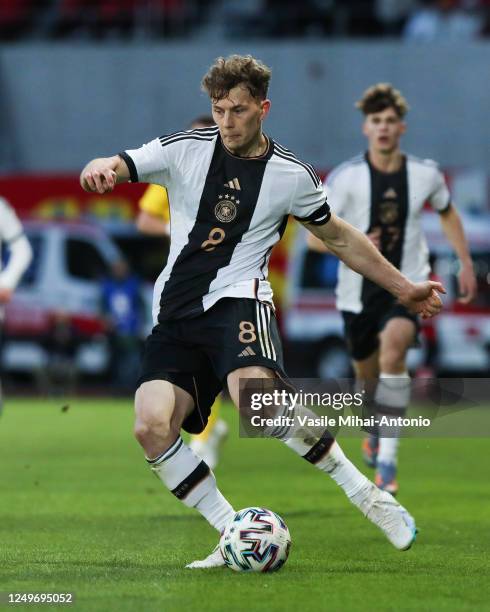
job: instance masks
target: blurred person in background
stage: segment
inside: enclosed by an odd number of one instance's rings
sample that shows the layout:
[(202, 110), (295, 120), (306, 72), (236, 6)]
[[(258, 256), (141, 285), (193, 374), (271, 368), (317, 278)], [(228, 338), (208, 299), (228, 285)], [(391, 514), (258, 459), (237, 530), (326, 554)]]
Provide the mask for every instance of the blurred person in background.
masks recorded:
[(141, 335), (143, 330), (145, 314), (145, 310), (140, 279), (132, 274), (126, 261), (121, 259), (115, 262), (112, 267), (110, 276), (102, 280), (101, 289), (101, 312), (107, 324), (111, 356), (111, 364), (110, 368), (112, 382), (116, 391), (124, 393), (132, 390), (138, 375), (140, 356)]
[[(442, 228), (460, 261), (459, 288), (462, 302), (467, 303), (475, 299), (476, 281), (472, 262), (460, 217), (453, 204), (443, 176), (435, 162), (405, 154), (400, 148), (400, 139), (407, 129), (404, 119), (409, 106), (399, 91), (388, 83), (379, 83), (367, 89), (355, 106), (364, 114), (363, 133), (368, 142), (368, 151), (340, 165), (327, 176), (325, 186), (330, 207), (342, 218), (362, 231), (390, 262), (411, 280), (417, 282), (427, 279), (430, 271), (428, 250), (421, 226), (420, 213), (426, 201), (439, 213)], [(410, 397), (410, 379), (406, 363), (407, 351), (417, 338), (418, 317), (399, 303), (387, 292), (340, 262), (337, 292), (337, 309), (343, 313), (346, 338), (358, 384), (365, 387), (374, 400), (373, 408), (379, 416), (387, 414), (405, 415)], [(395, 495), (399, 489), (396, 479), (399, 429), (391, 428), (384, 437), (379, 430), (364, 440), (363, 453), (366, 464), (376, 468), (376, 485)], [(325, 252), (325, 246), (313, 237), (309, 237), (310, 248)]]
[(53, 397), (68, 396), (73, 396), (76, 390), (78, 375), (76, 356), (80, 344), (80, 340), (69, 313), (60, 310), (52, 313), (48, 330), (42, 342), (46, 357), (36, 373), (37, 384), (42, 395)]
[[(153, 236), (170, 236), (170, 216), (168, 194), (166, 188), (159, 185), (148, 185), (139, 203), (140, 208), (136, 221), (137, 228), (142, 233)], [(211, 469), (215, 468), (219, 459), (219, 449), (228, 432), (228, 427), (225, 421), (219, 418), (221, 406), (221, 400), (220, 395), (213, 404), (207, 426), (202, 433), (191, 436), (190, 448), (208, 464)], [(190, 123), (190, 130), (214, 126), (215, 124), (212, 116), (199, 116)]]
[[(14, 291), (32, 259), (32, 249), (26, 237), (22, 226), (14, 210), (5, 199), (0, 198), (0, 373), (2, 364), (2, 354), (1, 350), (2, 346), (2, 327), (5, 307), (11, 299)], [(0, 383), (0, 414), (2, 410), (2, 397), (1, 380)], [(4, 265), (4, 247), (8, 253), (8, 257), (6, 265)]]
[(403, 30), (405, 24), (412, 12), (418, 8), (418, 0), (375, 0), (375, 14), (380, 23), (383, 25), (384, 34), (388, 36), (399, 36)]
[(421, 42), (471, 40), (477, 38), (482, 32), (484, 28), (484, 15), (478, 0), (424, 0), (421, 7), (413, 12), (405, 25), (403, 33), (405, 40)]

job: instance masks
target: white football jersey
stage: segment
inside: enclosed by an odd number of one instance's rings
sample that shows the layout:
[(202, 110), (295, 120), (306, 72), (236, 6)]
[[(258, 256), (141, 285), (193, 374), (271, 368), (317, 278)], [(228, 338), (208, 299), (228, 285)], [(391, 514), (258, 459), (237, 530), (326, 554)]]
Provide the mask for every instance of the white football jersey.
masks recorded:
[[(6, 266), (2, 269), (2, 258), (0, 255), (0, 288), (13, 290), (17, 285), (22, 275), (28, 266), (32, 258), (32, 252), (28, 241), (24, 234), (22, 226), (14, 210), (5, 199), (0, 197), (0, 254), (4, 244), (9, 252), (9, 258)], [(3, 317), (3, 309), (0, 309), (0, 321)]]
[[(362, 154), (340, 165), (329, 174), (324, 184), (332, 211), (364, 233), (379, 230), (381, 237), (381, 253), (413, 282), (426, 280), (429, 273), (429, 252), (421, 224), (421, 212), (426, 201), (438, 212), (446, 211), (450, 204), (450, 195), (442, 173), (434, 161), (405, 156), (400, 171), (393, 173), (384, 173), (377, 170), (370, 164), (367, 154)], [(337, 306), (339, 310), (360, 313), (367, 305), (375, 303), (384, 291), (340, 262), (337, 289)]]
[[(25, 259), (25, 244), (26, 240), (22, 225), (13, 209), (5, 199), (0, 197), (0, 252), (4, 244), (12, 252), (7, 266), (2, 271), (2, 259), (0, 256), (0, 286), (11, 289), (15, 288), (26, 266)], [(18, 249), (13, 247), (18, 243), (24, 243), (22, 251), (18, 257), (16, 254)], [(28, 245), (27, 248), (30, 254), (30, 247)], [(27, 258), (29, 263), (30, 259), (30, 255)]]
[(321, 181), (311, 166), (299, 160), (289, 151), (271, 139), (266, 154), (256, 158), (241, 158), (233, 155), (223, 146), (217, 126), (176, 133), (156, 139), (138, 149), (120, 153), (129, 168), (132, 181), (160, 184), (167, 188), (170, 206), (171, 244), (167, 264), (155, 283), (153, 306), (154, 322), (197, 316), (224, 297), (252, 298), (268, 302), (272, 301), (272, 293), (268, 279), (268, 264), (272, 248), (283, 234), (290, 214), (299, 220), (322, 224), (329, 220), (330, 213)]

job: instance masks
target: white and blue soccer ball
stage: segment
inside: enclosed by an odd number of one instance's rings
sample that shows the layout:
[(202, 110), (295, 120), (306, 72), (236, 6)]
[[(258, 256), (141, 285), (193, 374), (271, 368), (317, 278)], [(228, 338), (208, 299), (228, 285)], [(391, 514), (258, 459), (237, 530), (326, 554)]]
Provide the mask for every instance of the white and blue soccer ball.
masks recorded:
[(220, 539), (220, 550), (226, 565), (235, 571), (242, 572), (268, 572), (275, 571), (284, 565), (288, 557), (291, 544), (291, 538), (288, 528), (282, 518), (273, 511), (258, 507), (250, 507), (238, 511), (233, 518), (226, 526)]

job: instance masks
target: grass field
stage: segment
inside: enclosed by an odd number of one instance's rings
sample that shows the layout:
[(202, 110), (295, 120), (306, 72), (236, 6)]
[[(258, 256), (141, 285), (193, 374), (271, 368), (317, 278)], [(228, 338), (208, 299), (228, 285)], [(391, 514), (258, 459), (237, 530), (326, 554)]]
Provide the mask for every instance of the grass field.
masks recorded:
[[(198, 516), (167, 493), (157, 479), (151, 475), (132, 436), (132, 407), (129, 401), (93, 400), (73, 400), (68, 411), (55, 401), (9, 400), (0, 423), (1, 498), (0, 503), (0, 592), (75, 592), (74, 609), (83, 611), (252, 610), (335, 610), (428, 610), (490, 610), (490, 494), (489, 473), (490, 439), (468, 439), (406, 440), (401, 449), (401, 500), (415, 515), (421, 532), (415, 547), (404, 554), (394, 550), (378, 530), (366, 521), (330, 480), (275, 441), (238, 439), (235, 413), (225, 407), (223, 412), (232, 429), (216, 474), (221, 488), (236, 508), (252, 505), (265, 505), (285, 516), (294, 542), (289, 562), (279, 573), (268, 575), (240, 575), (225, 569), (191, 571), (183, 569), (186, 562), (207, 555), (218, 540), (215, 532)], [(359, 440), (347, 439), (344, 448), (359, 465)]]

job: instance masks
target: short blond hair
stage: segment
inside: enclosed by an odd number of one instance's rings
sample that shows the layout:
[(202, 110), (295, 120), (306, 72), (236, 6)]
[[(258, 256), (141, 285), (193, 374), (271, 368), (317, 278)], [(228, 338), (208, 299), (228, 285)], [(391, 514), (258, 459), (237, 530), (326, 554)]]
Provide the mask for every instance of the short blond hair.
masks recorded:
[(209, 96), (213, 100), (220, 100), (227, 97), (231, 89), (239, 85), (245, 86), (248, 90), (253, 98), (260, 100), (266, 99), (271, 75), (271, 69), (263, 63), (250, 55), (231, 55), (227, 58), (221, 57), (217, 58), (204, 77), (201, 84), (202, 88)]
[(406, 100), (399, 90), (394, 88), (390, 83), (378, 83), (365, 90), (360, 100), (356, 102), (355, 106), (365, 115), (380, 112), (388, 108), (393, 108), (399, 117), (403, 118), (409, 110), (409, 106)]

